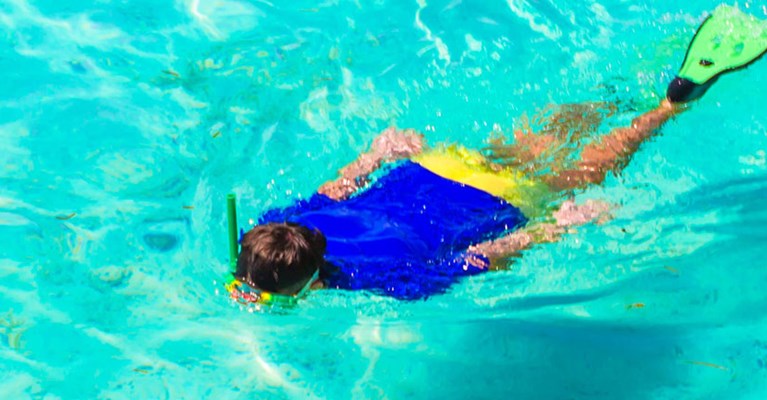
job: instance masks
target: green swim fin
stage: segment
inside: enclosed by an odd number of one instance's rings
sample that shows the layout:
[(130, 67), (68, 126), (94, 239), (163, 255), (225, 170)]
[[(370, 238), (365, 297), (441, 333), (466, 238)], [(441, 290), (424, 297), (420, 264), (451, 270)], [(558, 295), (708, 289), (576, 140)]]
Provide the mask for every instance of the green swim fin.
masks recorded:
[(699, 27), (689, 46), (682, 66), (677, 76), (668, 87), (667, 98), (673, 102), (684, 102), (694, 100), (702, 96), (721, 74), (745, 67), (756, 60), (767, 52), (767, 21), (763, 21), (747, 14), (735, 7), (723, 5), (717, 8)]

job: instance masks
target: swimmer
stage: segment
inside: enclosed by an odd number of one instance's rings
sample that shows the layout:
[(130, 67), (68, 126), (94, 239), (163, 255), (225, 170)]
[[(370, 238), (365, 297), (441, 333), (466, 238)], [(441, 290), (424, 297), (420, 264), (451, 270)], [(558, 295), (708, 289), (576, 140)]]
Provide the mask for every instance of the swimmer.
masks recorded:
[(338, 172), (340, 177), (321, 186), (310, 199), (297, 201), (286, 208), (269, 210), (258, 219), (258, 224), (240, 239), (241, 248), (229, 289), (232, 296), (243, 302), (291, 301), (312, 288), (326, 287), (369, 291), (402, 299), (417, 299), (445, 291), (459, 278), (508, 265), (508, 259), (536, 243), (555, 241), (568, 228), (604, 218), (609, 206), (594, 201), (579, 205), (569, 200), (550, 206), (571, 190), (601, 183), (609, 173), (618, 173), (636, 152), (664, 123), (684, 109), (683, 104), (700, 98), (721, 74), (744, 67), (767, 52), (767, 28), (764, 23), (731, 7), (721, 6), (703, 23), (692, 40), (679, 74), (670, 84), (665, 99), (655, 108), (634, 119), (629, 127), (619, 128), (584, 146), (578, 154), (572, 152), (572, 126), (585, 130), (599, 123), (601, 115), (613, 111), (610, 105), (600, 104), (563, 106), (542, 133), (516, 132), (514, 145), (497, 144), (482, 152), (455, 146), (426, 147), (423, 136), (415, 131), (390, 128), (382, 132), (373, 142), (369, 150)]

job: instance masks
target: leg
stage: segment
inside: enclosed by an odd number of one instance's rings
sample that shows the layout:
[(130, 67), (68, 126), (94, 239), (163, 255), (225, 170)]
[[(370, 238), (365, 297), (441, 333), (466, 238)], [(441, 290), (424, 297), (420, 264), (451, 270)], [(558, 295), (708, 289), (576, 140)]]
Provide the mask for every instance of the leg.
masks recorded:
[[(503, 143), (503, 138), (492, 141), (489, 149), (489, 157), (494, 163), (533, 173), (538, 173), (545, 170), (556, 171), (566, 169), (563, 165), (584, 136), (595, 131), (605, 117), (609, 117), (615, 110), (615, 105), (610, 103), (584, 103), (582, 104), (567, 104), (554, 107), (547, 107), (535, 116), (532, 121), (524, 115), (521, 119), (523, 125), (514, 132), (514, 144), (508, 145)], [(543, 127), (538, 133), (534, 133), (531, 125)]]
[(575, 168), (563, 170), (546, 178), (547, 182), (554, 188), (558, 190), (566, 190), (593, 183), (601, 183), (606, 176), (607, 172), (620, 170), (627, 164), (631, 156), (647, 138), (651, 137), (653, 133), (669, 119), (681, 110), (668, 100), (663, 100), (657, 108), (642, 115), (632, 121), (631, 127), (616, 129), (599, 140), (584, 147), (580, 159), (576, 164)]

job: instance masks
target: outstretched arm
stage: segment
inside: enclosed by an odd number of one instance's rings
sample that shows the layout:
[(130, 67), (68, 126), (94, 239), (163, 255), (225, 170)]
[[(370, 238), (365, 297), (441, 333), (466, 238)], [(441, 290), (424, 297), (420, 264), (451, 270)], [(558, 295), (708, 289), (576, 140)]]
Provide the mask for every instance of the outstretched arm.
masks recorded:
[(338, 178), (325, 183), (318, 189), (318, 193), (325, 195), (335, 200), (342, 200), (349, 197), (368, 182), (368, 176), (377, 169), (385, 162), (391, 162), (412, 157), (422, 152), (424, 147), (424, 139), (422, 135), (412, 130), (400, 131), (393, 127), (385, 130), (374, 140), (369, 151), (359, 155), (357, 159), (340, 170)]
[(624, 167), (643, 142), (650, 137), (668, 120), (683, 109), (665, 98), (658, 107), (634, 119), (630, 127), (616, 129), (599, 140), (588, 145), (582, 150), (581, 159), (574, 169), (565, 170), (546, 178), (550, 186), (557, 190), (565, 190), (580, 187), (586, 184), (601, 183), (610, 171), (616, 172)]
[(576, 205), (574, 201), (568, 200), (563, 203), (553, 215), (555, 219), (555, 223), (543, 223), (525, 227), (510, 234), (492, 241), (484, 242), (469, 248), (467, 252), (471, 261), (478, 261), (477, 257), (472, 259), (471, 255), (485, 256), (490, 262), (490, 266), (479, 265), (479, 261), (473, 263), (478, 267), (500, 267), (505, 259), (526, 249), (537, 243), (555, 242), (569, 228), (582, 225), (594, 221), (603, 221), (609, 217), (607, 212), (611, 206), (607, 203), (589, 200), (580, 205)]

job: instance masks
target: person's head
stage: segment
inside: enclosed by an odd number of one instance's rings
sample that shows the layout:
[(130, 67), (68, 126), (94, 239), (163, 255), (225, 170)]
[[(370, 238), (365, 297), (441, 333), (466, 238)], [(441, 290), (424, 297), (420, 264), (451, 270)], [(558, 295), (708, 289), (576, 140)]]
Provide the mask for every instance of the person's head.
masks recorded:
[(326, 243), (324, 235), (320, 232), (295, 223), (270, 223), (255, 227), (244, 235), (241, 241), (241, 249), (238, 259), (235, 274), (235, 278), (257, 289), (278, 294), (293, 295), (302, 289), (316, 272), (323, 266)]

